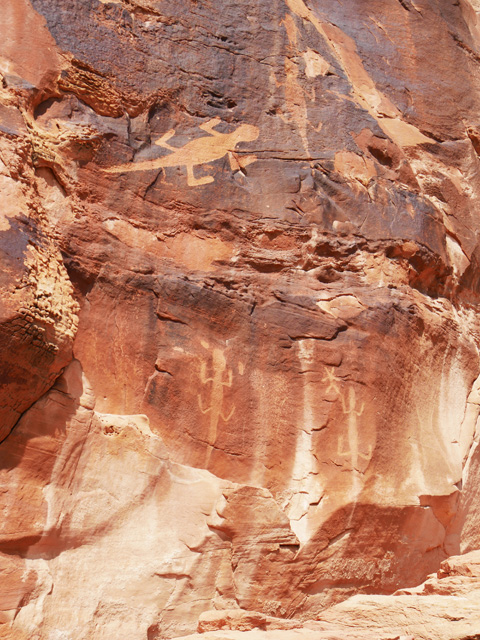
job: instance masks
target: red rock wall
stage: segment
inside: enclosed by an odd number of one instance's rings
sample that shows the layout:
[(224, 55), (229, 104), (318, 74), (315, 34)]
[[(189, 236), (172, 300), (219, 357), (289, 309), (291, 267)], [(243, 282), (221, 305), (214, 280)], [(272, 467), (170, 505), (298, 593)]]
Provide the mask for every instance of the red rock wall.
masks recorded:
[(0, 622), (12, 638), (166, 638), (193, 632), (202, 611), (246, 608), (266, 616), (309, 618), (354, 593), (385, 594), (421, 583), (447, 556), (478, 547), (478, 351), (479, 249), (477, 233), (480, 186), (479, 8), (474, 2), (287, 0), (273, 2), (106, 0), (6, 0), (0, 63), (1, 314), (0, 531)]

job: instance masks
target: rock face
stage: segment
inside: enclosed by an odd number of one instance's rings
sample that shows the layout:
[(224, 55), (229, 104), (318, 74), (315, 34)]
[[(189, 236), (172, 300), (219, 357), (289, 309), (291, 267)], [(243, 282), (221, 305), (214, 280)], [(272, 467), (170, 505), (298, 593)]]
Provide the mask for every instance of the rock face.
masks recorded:
[(295, 621), (268, 617), (259, 613), (234, 610), (207, 611), (200, 616), (198, 627), (199, 634), (188, 635), (188, 640), (216, 639), (233, 640), (289, 640), (294, 637), (300, 640), (334, 640), (346, 638), (350, 640), (366, 640), (373, 637), (383, 640), (429, 640), (433, 638), (440, 640), (458, 640), (479, 637), (480, 597), (480, 553), (476, 551), (459, 557), (455, 557), (443, 562), (437, 574), (430, 575), (428, 580), (417, 588), (403, 590), (388, 596), (372, 596), (358, 595), (327, 610), (318, 616), (318, 620), (311, 621), (300, 627)]
[[(480, 245), (477, 232), (480, 197), (480, 6), (476, 0), (366, 0), (346, 4), (333, 0), (223, 1), (171, 0), (4, 0), (0, 71), (1, 306), (0, 311), (0, 636), (14, 640), (158, 640), (200, 632), (211, 634), (335, 637), (360, 637), (471, 638), (480, 633), (477, 578), (460, 577), (447, 557), (479, 549), (480, 411)], [(418, 585), (442, 566), (440, 578)]]

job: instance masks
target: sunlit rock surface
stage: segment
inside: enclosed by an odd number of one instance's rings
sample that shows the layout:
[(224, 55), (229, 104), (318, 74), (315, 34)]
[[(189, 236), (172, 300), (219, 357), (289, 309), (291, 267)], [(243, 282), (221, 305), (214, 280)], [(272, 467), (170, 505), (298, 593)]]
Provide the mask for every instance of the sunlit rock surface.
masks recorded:
[(336, 0), (223, 1), (161, 0), (4, 0), (0, 52), (0, 291), (0, 637), (12, 640), (157, 640), (200, 633), (236, 639), (245, 633), (274, 640), (290, 637), (472, 638), (480, 633), (477, 574), (455, 573), (454, 566), (477, 566), (470, 554), (480, 547), (480, 454), (477, 424), (480, 411), (479, 304), (480, 5), (476, 1), (382, 0), (341, 3)]

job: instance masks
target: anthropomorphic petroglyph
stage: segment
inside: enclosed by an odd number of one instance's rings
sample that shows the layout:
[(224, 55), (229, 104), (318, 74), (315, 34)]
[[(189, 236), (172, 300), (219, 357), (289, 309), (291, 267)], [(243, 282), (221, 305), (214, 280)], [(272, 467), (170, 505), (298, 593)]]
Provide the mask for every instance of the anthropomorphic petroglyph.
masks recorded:
[(347, 398), (342, 394), (338, 383), (342, 382), (341, 378), (337, 377), (334, 367), (325, 367), (326, 374), (321, 381), (328, 383), (326, 390), (327, 394), (332, 391), (338, 394), (342, 404), (343, 414), (348, 416), (348, 449), (344, 451), (344, 438), (340, 436), (338, 442), (338, 455), (344, 457), (350, 458), (351, 462), (353, 468), (358, 470), (358, 463), (360, 459), (366, 460), (370, 460), (372, 455), (372, 447), (370, 444), (368, 453), (363, 453), (359, 451), (359, 432), (357, 420), (363, 413), (365, 407), (364, 402), (358, 407), (354, 385), (350, 385), (347, 392)]
[(232, 385), (233, 374), (231, 369), (227, 369), (224, 353), (221, 349), (215, 348), (212, 352), (212, 363), (213, 377), (207, 377), (207, 364), (204, 360), (200, 366), (200, 380), (203, 385), (211, 384), (211, 388), (209, 405), (204, 409), (202, 398), (202, 393), (198, 394), (198, 402), (200, 410), (204, 414), (210, 414), (209, 428), (206, 440), (209, 445), (213, 446), (216, 440), (218, 423), (221, 418), (225, 423), (230, 420), (235, 410), (235, 406), (233, 406), (228, 414), (224, 413), (223, 407), (224, 401), (224, 387), (230, 388)]
[(242, 124), (230, 133), (221, 133), (214, 128), (222, 121), (218, 118), (214, 118), (198, 127), (210, 135), (191, 140), (182, 147), (171, 146), (168, 142), (176, 133), (173, 129), (164, 134), (160, 139), (156, 140), (155, 144), (171, 151), (169, 155), (163, 156), (158, 158), (120, 165), (104, 170), (110, 173), (119, 173), (135, 171), (145, 171), (169, 167), (184, 166), (187, 172), (187, 185), (192, 186), (198, 186), (208, 184), (214, 181), (214, 176), (207, 176), (196, 178), (194, 174), (194, 167), (212, 162), (228, 155), (230, 166), (232, 171), (242, 170), (257, 159), (255, 155), (239, 156), (235, 153), (236, 146), (242, 142), (250, 142), (256, 140), (259, 134), (258, 127), (248, 124)]
[(363, 414), (365, 406), (363, 402), (358, 409), (357, 404), (355, 389), (352, 385), (348, 390), (348, 398), (347, 403), (342, 394), (341, 398), (343, 413), (348, 416), (348, 442), (349, 450), (343, 451), (343, 438), (340, 437), (338, 443), (338, 454), (343, 457), (350, 457), (351, 463), (354, 469), (358, 470), (358, 465), (359, 459), (370, 460), (372, 453), (372, 446), (370, 445), (367, 455), (359, 451), (359, 437), (357, 419)]
[(334, 366), (329, 369), (325, 367), (326, 375), (322, 379), (323, 382), (329, 382), (326, 392), (328, 393), (332, 390), (338, 393), (340, 392), (337, 382), (341, 382), (341, 379), (336, 376)]

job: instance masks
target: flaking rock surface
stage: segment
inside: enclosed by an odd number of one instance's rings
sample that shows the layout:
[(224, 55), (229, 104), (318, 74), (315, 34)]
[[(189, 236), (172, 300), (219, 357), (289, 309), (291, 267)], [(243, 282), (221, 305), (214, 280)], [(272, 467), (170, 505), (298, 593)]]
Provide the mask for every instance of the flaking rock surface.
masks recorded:
[[(69, 0), (3, 0), (0, 54), (0, 289), (0, 636), (14, 640), (158, 640), (196, 633), (266, 634), (343, 634), (355, 627), (358, 636), (446, 638), (439, 629), (446, 620), (468, 620), (449, 637), (476, 637), (475, 584), (449, 579), (450, 594), (413, 591), (448, 558), (479, 548), (480, 278), (480, 6), (476, 0), (273, 0)], [(411, 605), (420, 614), (409, 621), (404, 613)]]

